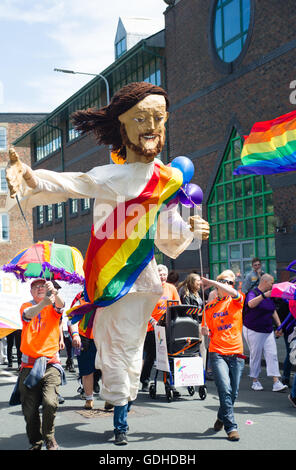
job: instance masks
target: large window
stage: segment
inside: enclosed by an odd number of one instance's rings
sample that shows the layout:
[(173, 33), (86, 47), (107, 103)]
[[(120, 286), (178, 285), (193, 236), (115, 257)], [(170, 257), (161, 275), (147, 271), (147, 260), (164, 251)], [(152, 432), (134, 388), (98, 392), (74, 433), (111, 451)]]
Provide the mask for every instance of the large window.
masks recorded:
[(60, 149), (62, 144), (60, 131), (57, 129), (49, 127), (45, 125), (41, 129), (36, 135), (35, 148), (35, 161), (38, 161), (44, 158), (50, 154)]
[(233, 176), (233, 171), (241, 162), (240, 158), (242, 143), (240, 136), (234, 131), (227, 148), (208, 202), (208, 218), (211, 230), (209, 239), (211, 276), (216, 277), (218, 273), (228, 268), (241, 273), (242, 277), (251, 267), (251, 259), (257, 255), (262, 261), (264, 271), (276, 276), (275, 245), (275, 239), (274, 234), (275, 230), (272, 191), (270, 186), (264, 176)]
[(4, 127), (0, 127), (0, 151), (6, 150), (7, 148), (7, 129)]
[(38, 225), (42, 225), (44, 222), (44, 206), (37, 206), (36, 211), (37, 223)]
[(101, 108), (101, 96), (103, 88), (105, 93), (106, 91), (105, 84), (102, 85), (101, 82), (91, 87), (87, 92), (77, 98), (69, 107), (68, 112), (68, 119), (67, 140), (71, 141), (75, 139), (80, 136), (80, 132), (73, 128), (73, 124), (71, 118), (72, 113), (78, 110), (84, 110), (90, 108)]
[(216, 6), (214, 24), (214, 35), (216, 51), (221, 60), (227, 63), (233, 62), (240, 54), (242, 50), (247, 37), (250, 21), (250, 0), (218, 0)]
[(120, 67), (114, 71), (113, 78), (113, 92), (117, 91), (122, 87), (127, 84), (134, 81), (145, 81), (153, 84), (158, 86), (162, 86), (161, 69), (161, 61), (159, 57), (154, 57), (153, 59), (145, 54), (141, 55), (143, 56), (137, 55), (130, 61), (126, 63), (124, 67)]
[(9, 241), (9, 218), (8, 214), (0, 213), (0, 241)]
[(126, 37), (123, 38), (115, 44), (115, 55), (116, 59), (117, 59), (123, 55), (126, 51), (127, 49)]

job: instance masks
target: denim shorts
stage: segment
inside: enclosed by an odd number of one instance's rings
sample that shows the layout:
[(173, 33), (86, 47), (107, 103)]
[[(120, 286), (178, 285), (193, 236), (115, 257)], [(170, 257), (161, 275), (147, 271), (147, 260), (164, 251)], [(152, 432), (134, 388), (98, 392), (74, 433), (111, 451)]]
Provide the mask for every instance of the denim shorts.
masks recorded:
[(96, 347), (93, 339), (89, 341), (89, 346), (87, 350), (81, 350), (81, 352), (77, 357), (77, 359), (79, 370), (80, 377), (81, 376), (89, 375), (95, 371), (95, 367)]

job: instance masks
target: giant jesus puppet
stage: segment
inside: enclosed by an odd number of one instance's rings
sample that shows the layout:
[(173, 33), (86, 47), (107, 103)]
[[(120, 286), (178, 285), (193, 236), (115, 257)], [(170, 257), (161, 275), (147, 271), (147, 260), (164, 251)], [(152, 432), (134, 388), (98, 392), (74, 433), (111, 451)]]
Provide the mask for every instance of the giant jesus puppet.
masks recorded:
[(175, 196), (184, 181), (182, 171), (171, 166), (166, 166), (156, 157), (161, 151), (165, 142), (165, 124), (167, 120), (169, 103), (167, 93), (160, 87), (144, 82), (135, 82), (125, 86), (114, 95), (109, 105), (98, 110), (92, 109), (77, 111), (72, 115), (74, 126), (83, 133), (93, 132), (98, 143), (110, 146), (125, 163), (95, 167), (86, 173), (68, 172), (59, 173), (43, 169), (33, 170), (21, 161), (13, 148), (9, 150), (10, 159), (6, 172), (11, 198), (18, 194), (24, 209), (36, 206), (62, 202), (70, 198), (94, 198), (93, 223), (91, 237), (84, 263), (85, 281), (85, 298), (94, 309), (93, 332), (97, 350), (96, 367), (102, 371), (101, 397), (114, 405), (114, 423), (115, 441), (126, 443), (127, 413), (137, 395), (142, 364), (143, 345), (151, 313), (162, 293), (162, 288), (154, 255), (154, 243), (167, 256), (175, 258), (185, 250), (196, 236), (201, 239), (209, 238), (209, 224), (197, 215), (191, 216), (186, 223), (178, 211), (178, 205), (168, 204)]

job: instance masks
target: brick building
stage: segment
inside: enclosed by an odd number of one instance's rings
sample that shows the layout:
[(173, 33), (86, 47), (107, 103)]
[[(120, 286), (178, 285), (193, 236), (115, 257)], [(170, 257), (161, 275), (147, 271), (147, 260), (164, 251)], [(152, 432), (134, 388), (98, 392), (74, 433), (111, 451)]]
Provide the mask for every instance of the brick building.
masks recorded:
[[(248, 270), (253, 256), (260, 256), (266, 271), (277, 275), (278, 279), (286, 279), (286, 266), (296, 258), (295, 172), (269, 176), (232, 176), (233, 169), (240, 164), (242, 137), (248, 134), (254, 122), (273, 119), (294, 109), (291, 86), (296, 77), (293, 72), (296, 46), (294, 2), (271, 0), (166, 0), (165, 30), (141, 40), (129, 50), (121, 50), (126, 41), (117, 34), (121, 49), (118, 58), (102, 73), (108, 80), (111, 96), (120, 87), (130, 81), (147, 80), (167, 88), (171, 103), (166, 148), (161, 158), (166, 162), (179, 155), (187, 155), (193, 160), (196, 169), (194, 180), (204, 191), (203, 216), (210, 221), (211, 231), (209, 242), (203, 243), (203, 270), (213, 276), (227, 267), (242, 275)], [(108, 150), (97, 146), (91, 137), (81, 137), (71, 127), (70, 114), (76, 109), (106, 104), (104, 81), (96, 76), (91, 82), (16, 141), (16, 145), (31, 147), (33, 169), (44, 167), (58, 171), (85, 171), (96, 165), (109, 163)], [(34, 238), (53, 238), (57, 241), (75, 245), (84, 253), (87, 247), (91, 223), (91, 201), (70, 201), (65, 204), (37, 208), (34, 212)], [(174, 261), (170, 261), (172, 267), (184, 274), (194, 269), (199, 271), (199, 252), (187, 251)]]
[[(8, 150), (14, 141), (36, 124), (40, 119), (44, 118), (45, 114), (33, 113), (0, 113), (0, 265), (7, 263), (18, 251), (29, 246), (32, 242), (33, 233), (32, 218), (32, 211), (25, 213), (31, 231), (30, 235), (26, 227), (18, 206), (8, 214), (5, 209), (6, 201), (8, 190), (5, 175), (5, 169), (8, 159)], [(20, 149), (19, 153), (22, 159), (25, 163), (30, 164), (30, 154), (29, 149)]]
[[(166, 63), (167, 67), (167, 88), (171, 102), (169, 125), (170, 145), (170, 156), (187, 155), (193, 160), (196, 169), (195, 181), (204, 191), (204, 216), (211, 224), (211, 234), (209, 242), (203, 244), (203, 268), (213, 276), (226, 267), (242, 274), (249, 269), (251, 258), (255, 255), (263, 259), (265, 271), (278, 274), (278, 278), (285, 279), (285, 267), (296, 258), (296, 217), (295, 213), (296, 179), (295, 172), (285, 173), (272, 176), (233, 176), (232, 171), (240, 162), (241, 137), (247, 135), (255, 122), (273, 119), (296, 108), (291, 99), (291, 82), (296, 79), (294, 70), (296, 41), (295, 30), (296, 15), (293, 1), (279, 2), (275, 0), (210, 0), (181, 0), (171, 3), (165, 14)], [(198, 263), (198, 256), (194, 258), (191, 253), (185, 253), (175, 261), (175, 269), (193, 269)]]
[[(110, 157), (108, 149), (104, 146), (98, 146), (93, 136), (82, 136), (72, 128), (71, 115), (76, 109), (85, 109), (91, 107), (100, 107), (106, 104), (107, 100), (106, 85), (101, 76), (97, 76), (42, 120), (35, 126), (15, 141), (16, 148), (26, 148), (31, 150), (31, 165), (33, 169), (44, 168), (56, 171), (81, 171), (85, 172), (96, 166), (110, 163)], [(124, 40), (124, 35), (128, 35), (130, 23), (125, 20), (119, 21), (115, 44), (115, 52), (120, 51), (115, 61), (101, 74), (108, 82), (111, 96), (124, 85), (132, 81), (145, 81), (164, 86), (165, 73), (164, 68), (164, 34), (163, 30), (148, 37), (144, 32), (135, 45), (131, 44), (129, 49), (129, 40)], [(76, 247), (85, 255), (88, 245), (92, 221), (92, 205), (93, 201), (85, 199), (70, 199), (65, 203), (43, 206), (39, 206), (33, 210), (34, 235), (35, 239), (54, 240), (58, 243), (64, 243)], [(167, 149), (165, 149), (163, 158), (167, 160)]]

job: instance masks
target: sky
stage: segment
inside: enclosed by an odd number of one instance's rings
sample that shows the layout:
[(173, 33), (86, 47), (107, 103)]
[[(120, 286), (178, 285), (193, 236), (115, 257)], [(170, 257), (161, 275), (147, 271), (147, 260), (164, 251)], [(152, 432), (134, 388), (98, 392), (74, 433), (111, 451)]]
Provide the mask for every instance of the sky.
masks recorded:
[(88, 76), (63, 74), (52, 69), (59, 68), (91, 73), (100, 73), (114, 62), (114, 41), (119, 17), (138, 17), (152, 18), (164, 25), (164, 12), (167, 6), (163, 0), (0, 0), (0, 41), (3, 55), (0, 70), (0, 113), (12, 113), (16, 112), (31, 113), (47, 113), (52, 111), (94, 77)]

